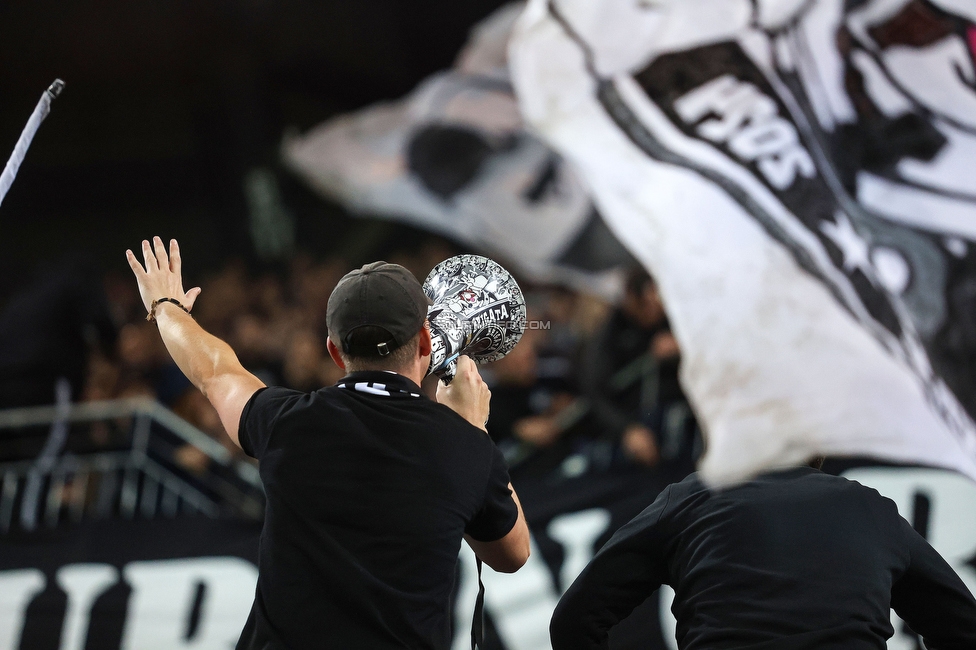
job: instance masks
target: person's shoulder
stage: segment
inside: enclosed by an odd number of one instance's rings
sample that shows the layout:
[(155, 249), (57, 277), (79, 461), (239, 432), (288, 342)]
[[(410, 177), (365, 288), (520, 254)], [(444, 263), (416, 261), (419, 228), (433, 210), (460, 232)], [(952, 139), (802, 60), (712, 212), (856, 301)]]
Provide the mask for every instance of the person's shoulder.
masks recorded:
[(433, 445), (447, 457), (467, 459), (475, 463), (483, 463), (485, 467), (491, 467), (496, 451), (494, 443), (486, 431), (473, 425), (447, 406), (427, 398), (423, 398), (424, 403), (420, 407), (423, 412), (425, 437), (429, 444)]
[(698, 472), (693, 472), (680, 481), (669, 486), (670, 496), (669, 494), (671, 510), (683, 510), (700, 506), (711, 500), (716, 495), (716, 491), (710, 488), (703, 480)]
[(883, 495), (875, 488), (865, 485), (854, 479), (820, 472), (818, 477), (821, 482), (844, 494), (847, 498), (856, 498), (867, 504), (891, 514), (898, 514), (897, 506), (894, 501)]
[(662, 512), (679, 513), (698, 506), (712, 498), (713, 493), (701, 479), (698, 473), (694, 472), (680, 481), (668, 485), (659, 495), (652, 506), (656, 504)]
[(832, 494), (850, 498), (871, 493), (879, 497), (875, 491), (845, 477), (827, 473), (815, 468), (806, 466), (795, 467), (775, 470), (762, 474), (743, 484), (743, 486), (764, 490), (772, 490), (787, 493), (799, 492), (820, 494), (826, 497)]
[(324, 390), (305, 392), (281, 386), (267, 386), (256, 391), (249, 401), (247, 410), (253, 414), (260, 413), (272, 413), (279, 417), (297, 412), (333, 401), (335, 401), (335, 396), (324, 392)]
[(270, 385), (261, 388), (256, 391), (252, 399), (264, 402), (275, 402), (298, 399), (307, 394), (297, 390), (281, 386)]
[(824, 489), (845, 492), (860, 495), (866, 498), (877, 498), (884, 499), (876, 489), (864, 485), (856, 480), (810, 468), (804, 468), (797, 478), (803, 482)]
[(673, 497), (688, 497), (696, 494), (709, 493), (709, 489), (700, 476), (698, 472), (693, 472), (680, 481), (671, 484), (667, 488)]
[(821, 499), (834, 504), (837, 508), (850, 510), (875, 519), (888, 525), (893, 521), (897, 522), (900, 518), (898, 508), (894, 501), (883, 495), (874, 488), (863, 484), (853, 479), (816, 470), (804, 468), (794, 483), (803, 495), (809, 498)]
[(696, 519), (699, 506), (710, 498), (710, 492), (695, 472), (680, 481), (667, 485), (650, 504), (617, 531), (607, 546), (611, 546), (644, 534), (652, 530), (670, 529), (676, 525), (679, 529), (685, 527), (688, 522)]
[(454, 435), (460, 436), (465, 439), (481, 443), (486, 439), (490, 441), (488, 434), (481, 429), (473, 425), (460, 415), (447, 406), (430, 399), (425, 399), (424, 409), (428, 411), (430, 417), (437, 422), (438, 427)]

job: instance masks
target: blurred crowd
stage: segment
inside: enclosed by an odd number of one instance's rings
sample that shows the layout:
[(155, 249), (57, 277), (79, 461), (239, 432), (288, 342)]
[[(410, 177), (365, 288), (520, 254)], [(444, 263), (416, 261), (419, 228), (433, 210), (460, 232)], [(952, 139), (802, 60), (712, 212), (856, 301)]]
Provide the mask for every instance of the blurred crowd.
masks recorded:
[[(524, 285), (530, 324), (521, 341), (507, 357), (481, 369), (493, 393), (488, 431), (510, 462), (513, 477), (543, 477), (556, 480), (622, 468), (645, 468), (680, 477), (690, 472), (702, 450), (701, 434), (678, 382), (679, 346), (672, 334), (655, 283), (641, 268), (629, 269), (619, 305), (562, 287)], [(154, 398), (240, 456), (224, 432), (215, 411), (172, 362), (139, 297), (134, 280), (122, 271), (105, 277), (80, 262), (53, 269), (7, 301), (0, 318), (0, 408), (53, 403), (56, 380), (68, 379), (73, 402), (133, 397)], [(202, 327), (231, 344), (244, 366), (267, 383), (308, 391), (335, 383), (343, 374), (326, 353), (326, 302), (336, 283), (353, 265), (338, 257), (316, 259), (299, 253), (286, 268), (254, 273), (242, 262), (231, 262), (199, 281), (203, 291), (192, 312)], [(435, 264), (459, 252), (445, 241), (431, 237), (416, 248), (387, 255), (388, 261), (402, 264), (422, 280)], [(205, 472), (208, 460), (201, 452), (187, 445), (178, 461), (190, 472)], [(437, 381), (429, 378), (423, 388), (432, 395)]]

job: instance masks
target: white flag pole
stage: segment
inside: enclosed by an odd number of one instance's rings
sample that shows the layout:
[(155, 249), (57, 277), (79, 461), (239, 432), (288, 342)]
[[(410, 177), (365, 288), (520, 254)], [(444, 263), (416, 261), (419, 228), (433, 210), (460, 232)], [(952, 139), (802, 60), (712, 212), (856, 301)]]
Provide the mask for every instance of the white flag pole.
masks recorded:
[(43, 94), (24, 128), (0, 177), (0, 204), (10, 188), (23, 161), (32, 140), (40, 125), (50, 111), (51, 103), (62, 91), (65, 85), (61, 79), (56, 79)]

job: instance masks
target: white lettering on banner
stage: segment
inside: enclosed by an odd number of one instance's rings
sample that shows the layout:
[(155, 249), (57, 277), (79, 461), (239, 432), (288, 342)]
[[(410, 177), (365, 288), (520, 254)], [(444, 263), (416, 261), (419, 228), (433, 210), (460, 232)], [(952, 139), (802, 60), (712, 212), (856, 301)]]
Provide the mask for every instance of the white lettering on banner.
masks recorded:
[[(236, 643), (252, 603), (257, 576), (255, 565), (234, 556), (136, 562), (124, 567), (122, 574), (132, 589), (122, 644), (123, 650), (227, 649)], [(894, 501), (903, 515), (912, 520), (919, 496), (929, 504), (928, 541), (948, 560), (970, 589), (976, 591), (976, 571), (967, 563), (976, 553), (976, 484), (955, 473), (936, 469), (871, 467), (849, 470), (844, 476), (873, 488)], [(560, 594), (550, 571), (533, 540), (532, 555), (524, 568), (514, 574), (501, 574), (485, 569), (486, 607), (507, 650), (537, 650), (548, 648), (548, 624)], [(117, 574), (113, 566), (100, 564), (75, 564), (62, 567), (56, 574), (56, 582), (69, 598), (59, 650), (77, 650), (84, 647), (92, 606), (101, 594), (116, 584)], [(605, 508), (562, 514), (551, 521), (546, 532), (565, 549), (559, 576), (564, 590), (592, 558), (595, 541), (605, 532), (612, 518)], [(45, 587), (44, 573), (36, 569), (0, 572), (0, 650), (15, 650), (19, 647), (27, 606)], [(477, 589), (473, 553), (464, 545), (458, 601), (455, 612), (456, 631), (454, 649), (470, 647), (469, 624)], [(669, 609), (673, 591), (661, 588), (660, 616), (666, 642), (673, 648), (674, 619)], [(914, 641), (901, 633), (900, 621), (892, 614), (896, 635), (888, 642), (888, 650), (915, 648)], [(196, 628), (189, 636), (189, 622), (200, 585), (205, 589)]]
[[(927, 541), (939, 552), (958, 574), (971, 592), (976, 593), (976, 570), (968, 563), (976, 554), (976, 484), (955, 472), (940, 469), (914, 468), (866, 467), (849, 470), (842, 475), (872, 488), (895, 502), (901, 515), (911, 522), (916, 516), (916, 502), (922, 498), (929, 504), (927, 527)], [(905, 650), (916, 647), (913, 639), (901, 633), (901, 621), (892, 611), (892, 619), (895, 635), (888, 643), (888, 650)]]
[(594, 545), (597, 538), (607, 530), (611, 520), (610, 514), (607, 510), (600, 508), (562, 515), (553, 519), (546, 530), (549, 536), (564, 547), (564, 558), (560, 572), (560, 581), (564, 592), (591, 560), (594, 554)]
[(58, 585), (67, 595), (66, 613), (61, 633), (60, 650), (84, 650), (87, 638), (92, 606), (99, 595), (118, 582), (118, 571), (114, 566), (103, 564), (75, 564), (63, 567), (57, 571), (55, 578)]
[(662, 585), (659, 589), (659, 617), (662, 635), (664, 641), (670, 650), (679, 650), (677, 645), (676, 636), (676, 631), (677, 621), (670, 609), (675, 597), (675, 591), (668, 585)]
[[(227, 650), (237, 642), (251, 606), (257, 579), (257, 569), (248, 561), (233, 556), (134, 562), (124, 568), (123, 575), (132, 588), (128, 614), (121, 650), (175, 650), (181, 648), (200, 650)], [(188, 638), (189, 620), (201, 583), (205, 591), (200, 609), (199, 623), (193, 635)]]
[[(123, 576), (132, 588), (122, 643), (122, 649), (141, 650), (175, 650), (182, 648), (201, 650), (224, 650), (236, 644), (251, 606), (257, 579), (257, 569), (251, 563), (237, 557), (212, 557), (139, 562), (132, 563), (123, 568)], [(68, 597), (58, 650), (83, 650), (86, 644), (92, 608), (99, 596), (118, 583), (118, 570), (111, 564), (82, 564), (65, 565), (56, 572), (55, 581)], [(45, 573), (35, 569), (0, 572), (0, 650), (14, 650), (18, 647), (30, 602), (45, 589)], [(189, 624), (200, 584), (204, 591), (195, 632), (189, 635)]]
[(501, 574), (486, 568), (482, 578), (486, 588), (485, 607), (506, 650), (536, 650), (549, 647), (548, 623), (559, 597), (553, 577), (533, 540), (529, 561), (515, 574)]
[(19, 646), (26, 610), (31, 600), (45, 588), (45, 578), (43, 573), (36, 569), (26, 569), (0, 572), (0, 650), (16, 650)]
[(902, 632), (904, 621), (891, 609), (890, 616), (890, 621), (895, 634), (887, 641), (887, 650), (918, 650), (919, 646), (916, 640), (910, 636)]
[(696, 133), (715, 143), (725, 143), (734, 155), (747, 162), (755, 161), (759, 170), (773, 187), (784, 191), (795, 182), (797, 173), (807, 178), (816, 176), (816, 167), (812, 159), (800, 142), (795, 126), (779, 115), (776, 103), (754, 85), (727, 74), (701, 85), (675, 101), (674, 109), (686, 124), (693, 125), (712, 113), (720, 119), (708, 119), (697, 126)]

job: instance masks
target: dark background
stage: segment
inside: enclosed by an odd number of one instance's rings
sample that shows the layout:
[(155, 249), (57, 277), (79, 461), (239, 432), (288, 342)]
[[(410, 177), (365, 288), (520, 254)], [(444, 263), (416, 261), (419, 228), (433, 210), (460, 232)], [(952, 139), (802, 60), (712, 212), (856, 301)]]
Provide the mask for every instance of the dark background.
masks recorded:
[(43, 90), (58, 76), (67, 84), (39, 132), (11, 190), (0, 208), (0, 303), (42, 264), (56, 264), (64, 255), (84, 251), (105, 271), (127, 271), (122, 252), (152, 234), (181, 239), (188, 276), (217, 267), (231, 256), (253, 260), (242, 180), (248, 169), (267, 166), (276, 172), (285, 202), (296, 218), (298, 249), (321, 255), (342, 246), (366, 247), (385, 238), (395, 226), (374, 222), (351, 222), (340, 208), (312, 196), (277, 163), (280, 138), (287, 129), (306, 130), (329, 116), (407, 93), (424, 77), (451, 64), (473, 24), (504, 3), (498, 0), (404, 2), (393, 0), (320, 1), (306, 0), (18, 0), (0, 0), (0, 159), (5, 161)]

